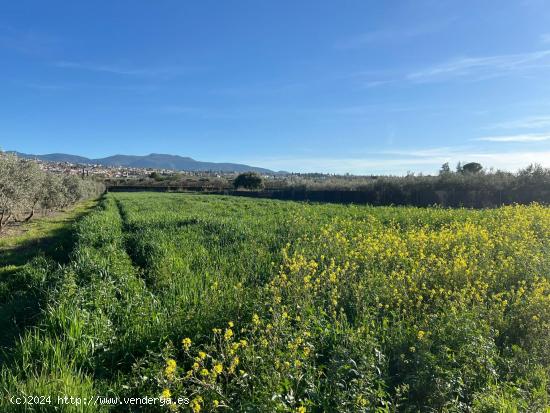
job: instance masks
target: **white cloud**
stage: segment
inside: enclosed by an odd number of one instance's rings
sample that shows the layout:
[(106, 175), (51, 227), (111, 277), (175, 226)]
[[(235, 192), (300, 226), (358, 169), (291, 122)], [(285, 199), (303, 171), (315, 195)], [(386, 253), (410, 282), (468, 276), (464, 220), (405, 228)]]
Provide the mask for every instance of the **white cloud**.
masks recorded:
[(371, 80), (373, 81), (368, 81), (364, 84), (365, 88), (374, 88), (387, 85), (396, 82), (393, 80)]
[(354, 49), (359, 48), (373, 44), (386, 43), (391, 43), (405, 40), (433, 32), (434, 30), (427, 28), (426, 29), (420, 28), (413, 28), (409, 29), (377, 30), (349, 37), (336, 45), (337, 48), (342, 49)]
[(535, 129), (539, 128), (550, 127), (550, 115), (545, 116), (531, 116), (515, 120), (497, 123), (489, 126), (487, 129)]
[(249, 160), (242, 160), (243, 163), (258, 165), (272, 169), (300, 172), (350, 173), (359, 175), (380, 174), (388, 174), (403, 175), (410, 171), (435, 174), (443, 163), (448, 162), (453, 165), (459, 162), (468, 162), (473, 161), (480, 162), (484, 167), (515, 171), (533, 163), (537, 163), (550, 168), (550, 151), (496, 152), (482, 152), (465, 148), (442, 148), (414, 149), (410, 151), (394, 152), (379, 152), (363, 157), (307, 157), (285, 158), (269, 158)]
[(378, 116), (382, 113), (393, 113), (412, 112), (426, 109), (426, 107), (418, 105), (413, 105), (380, 103), (372, 104), (356, 105), (346, 106), (309, 108), (299, 109), (293, 109), (294, 113), (299, 113), (308, 115), (323, 116), (342, 116), (357, 117)]
[(439, 19), (438, 21), (413, 27), (397, 27), (374, 30), (348, 37), (336, 44), (336, 48), (341, 49), (354, 49), (374, 45), (401, 42), (414, 38), (432, 34), (441, 31), (452, 23), (456, 19), (450, 18), (446, 20)]
[(349, 77), (360, 78), (364, 87), (371, 88), (401, 83), (419, 84), (450, 81), (450, 80), (479, 81), (505, 76), (516, 75), (525, 75), (532, 74), (543, 69), (550, 69), (550, 50), (539, 50), (541, 51), (513, 54), (456, 58), (418, 70), (385, 76), (381, 73), (361, 72), (352, 73)]
[(544, 43), (550, 43), (550, 33), (546, 33), (541, 35), (541, 41)]
[(467, 57), (459, 58), (418, 71), (409, 74), (405, 77), (411, 81), (420, 83), (445, 80), (450, 78), (474, 76), (480, 79), (494, 77), (516, 72), (550, 67), (550, 50), (543, 50), (534, 52), (516, 54), (500, 55), (480, 57)]
[(495, 123), (487, 128), (489, 129), (535, 129), (549, 127), (550, 125), (550, 116), (530, 116), (525, 118), (504, 122)]
[(550, 134), (516, 134), (514, 135), (494, 136), (490, 136), (482, 137), (473, 139), (477, 141), (500, 142), (538, 142), (550, 140)]
[(434, 162), (429, 159), (391, 159), (371, 158), (367, 157), (363, 158), (350, 158), (346, 157), (338, 158), (317, 157), (307, 158), (300, 157), (298, 158), (284, 158), (262, 159), (243, 161), (248, 164), (262, 165), (264, 167), (277, 170), (285, 170), (293, 172), (315, 172), (338, 173), (371, 174), (380, 174), (384, 173), (399, 174), (405, 173), (410, 169), (428, 169)]
[(142, 93), (149, 93), (158, 90), (158, 87), (154, 85), (145, 85), (133, 84), (125, 85), (123, 84), (109, 85), (78, 82), (80, 83), (70, 83), (28, 83), (22, 84), (26, 87), (32, 89), (48, 91), (68, 91), (82, 89), (92, 89), (107, 90), (122, 91)]
[(141, 77), (170, 77), (187, 73), (192, 70), (191, 68), (177, 65), (171, 66), (145, 67), (135, 67), (113, 64), (97, 64), (67, 61), (54, 62), (55, 67), (67, 69), (75, 69), (96, 72), (101, 72), (119, 75), (125, 75)]
[[(203, 107), (183, 106), (173, 105), (171, 106), (166, 106), (159, 108), (159, 111), (166, 114), (190, 116), (193, 117), (208, 119), (236, 119), (244, 115), (239, 116), (239, 114), (234, 112), (229, 109), (220, 109)], [(250, 112), (242, 111), (242, 113), (250, 114)]]

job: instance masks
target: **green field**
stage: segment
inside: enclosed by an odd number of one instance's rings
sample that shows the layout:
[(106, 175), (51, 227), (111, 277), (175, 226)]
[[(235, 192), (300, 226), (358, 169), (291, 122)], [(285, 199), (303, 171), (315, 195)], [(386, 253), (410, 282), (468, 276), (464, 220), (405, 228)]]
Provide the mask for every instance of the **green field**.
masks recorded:
[[(0, 384), (4, 394), (0, 411), (24, 411), (8, 401), (10, 395), (128, 396), (187, 397), (190, 405), (153, 405), (139, 411), (378, 412), (545, 412), (550, 404), (550, 208), (536, 205), (483, 210), (328, 205), (189, 194), (118, 193), (106, 195), (98, 208), (74, 224), (73, 250), (64, 262), (40, 255), (10, 272), (10, 282), (2, 282), (4, 304), (14, 288), (32, 290), (40, 300), (40, 312), (23, 328), (21, 339), (5, 343)], [(111, 411), (137, 411), (137, 406), (60, 405), (33, 405), (33, 411)]]

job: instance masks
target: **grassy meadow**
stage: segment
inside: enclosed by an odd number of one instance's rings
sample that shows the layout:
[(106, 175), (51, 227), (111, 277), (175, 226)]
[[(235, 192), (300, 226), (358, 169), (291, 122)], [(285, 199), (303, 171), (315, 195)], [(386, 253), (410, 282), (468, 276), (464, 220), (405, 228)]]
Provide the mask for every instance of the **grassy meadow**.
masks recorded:
[[(112, 193), (105, 196), (98, 207), (73, 226), (73, 248), (65, 261), (46, 256), (32, 257), (9, 274), (12, 283), (2, 279), (2, 310), (13, 290), (25, 288), (40, 298), (40, 311), (21, 331), (21, 338), (4, 343), (0, 381), (3, 394), (0, 412), (24, 411), (8, 401), (9, 394), (132, 397), (189, 398), (189, 405), (148, 406), (140, 411), (241, 412), (548, 412), (550, 401), (550, 208), (538, 205), (505, 207), (487, 210), (329, 205), (205, 195), (156, 193)], [(88, 405), (57, 406), (58, 411), (137, 411), (137, 407)], [(54, 411), (53, 405), (34, 405), (27, 411)]]

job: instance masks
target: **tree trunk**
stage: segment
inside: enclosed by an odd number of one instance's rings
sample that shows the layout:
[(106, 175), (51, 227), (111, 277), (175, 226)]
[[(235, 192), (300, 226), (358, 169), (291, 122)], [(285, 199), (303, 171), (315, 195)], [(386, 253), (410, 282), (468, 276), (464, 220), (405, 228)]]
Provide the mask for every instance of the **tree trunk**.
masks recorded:
[(5, 226), (8, 222), (11, 217), (11, 214), (9, 214), (4, 218), (4, 214), (3, 212), (0, 218), (0, 232), (2, 231)]
[(22, 221), (24, 222), (28, 222), (33, 217), (35, 212), (34, 207), (33, 207), (30, 214)]

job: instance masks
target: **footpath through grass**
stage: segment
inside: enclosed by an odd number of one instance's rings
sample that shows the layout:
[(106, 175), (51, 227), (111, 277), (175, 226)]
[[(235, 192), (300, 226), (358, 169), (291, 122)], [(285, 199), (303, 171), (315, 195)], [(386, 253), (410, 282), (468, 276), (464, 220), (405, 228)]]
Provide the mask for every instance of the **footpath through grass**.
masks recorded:
[(5, 233), (0, 234), (0, 332), (0, 362), (5, 357), (6, 351), (17, 340), (24, 329), (34, 324), (38, 319), (45, 291), (42, 287), (46, 285), (48, 273), (38, 270), (43, 265), (50, 267), (67, 262), (72, 249), (74, 240), (73, 223), (97, 205), (97, 200), (87, 200), (65, 210), (49, 216), (38, 217), (31, 221), (17, 226), (8, 227)]
[(87, 200), (65, 210), (48, 216), (37, 217), (29, 222), (15, 226), (7, 227), (4, 233), (0, 233), (0, 282), (5, 274), (14, 273), (33, 258), (42, 254), (58, 261), (65, 261), (72, 247), (72, 237), (71, 226), (74, 221), (88, 212), (97, 204), (97, 200)]

